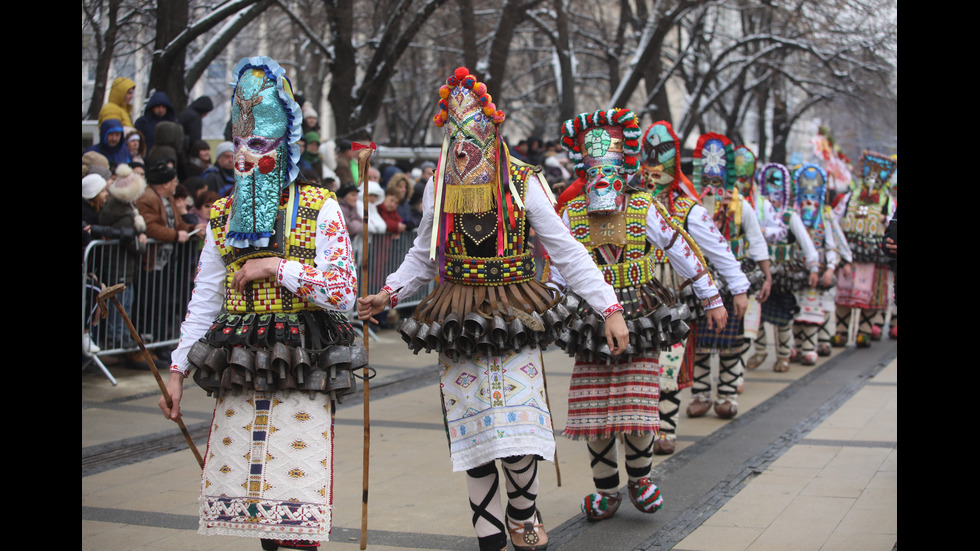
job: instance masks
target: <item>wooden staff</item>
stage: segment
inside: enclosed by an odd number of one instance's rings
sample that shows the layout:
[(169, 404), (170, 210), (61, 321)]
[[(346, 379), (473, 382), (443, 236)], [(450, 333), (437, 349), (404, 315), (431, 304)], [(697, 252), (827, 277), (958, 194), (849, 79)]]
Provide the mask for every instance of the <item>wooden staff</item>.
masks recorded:
[[(100, 292), (97, 298), (101, 318), (105, 319), (108, 315), (107, 299), (111, 298), (130, 331), (132, 336), (138, 345), (155, 378), (169, 408), (173, 407), (172, 399), (152, 358), (146, 348), (139, 334), (136, 330), (129, 317), (115, 295), (124, 290), (126, 286), (121, 283), (107, 288)], [(178, 425), (185, 439), (202, 469), (204, 468), (204, 461), (181, 418), (179, 416), (175, 421)]]
[[(554, 415), (550, 405), (550, 401), (547, 384), (546, 372), (544, 362), (544, 355), (542, 350), (541, 355), (541, 368), (546, 401), (546, 405), (552, 418), (552, 429), (554, 434), (554, 423), (553, 425)], [(555, 438), (556, 442), (554, 458), (554, 463), (556, 471), (557, 482), (557, 486), (561, 487), (561, 480), (557, 449), (557, 438)]]
[[(362, 297), (366, 297), (368, 292), (368, 248), (369, 242), (368, 227), (369, 207), (368, 198), (369, 194), (367, 173), (370, 167), (369, 158), (375, 149), (376, 145), (372, 142), (370, 146), (362, 146), (358, 144), (351, 144), (358, 150), (358, 174), (359, 186), (363, 193), (363, 220), (364, 224), (362, 232), (362, 260), (360, 285)], [(370, 424), (369, 419), (369, 379), (366, 375), (363, 380), (364, 397), (363, 402), (364, 416), (363, 471), (362, 510), (360, 541), (360, 550), (366, 549), (367, 528), (367, 512), (369, 477)], [(368, 359), (369, 343), (369, 324), (366, 319), (362, 324), (363, 345)]]

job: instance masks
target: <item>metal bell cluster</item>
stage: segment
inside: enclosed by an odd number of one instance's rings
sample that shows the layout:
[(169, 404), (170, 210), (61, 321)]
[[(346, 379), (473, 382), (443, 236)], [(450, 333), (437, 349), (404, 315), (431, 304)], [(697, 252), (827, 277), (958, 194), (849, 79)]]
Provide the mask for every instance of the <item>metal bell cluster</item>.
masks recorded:
[(772, 293), (791, 294), (808, 286), (809, 272), (806, 267), (804, 262), (800, 260), (785, 261), (787, 262), (772, 263), (770, 270), (772, 277)]
[[(740, 263), (741, 270), (751, 284), (747, 292), (749, 294), (753, 294), (761, 289), (765, 281), (765, 274), (755, 261), (746, 257)], [(716, 287), (721, 295), (731, 294), (727, 281), (712, 267), (711, 274)]]
[(556, 344), (570, 356), (583, 362), (608, 364), (638, 358), (656, 356), (687, 338), (690, 329), (686, 321), (691, 318), (692, 311), (685, 302), (678, 302), (670, 306), (649, 289), (630, 288), (616, 289), (620, 304), (624, 305), (624, 316), (629, 333), (629, 344), (620, 356), (614, 356), (611, 352), (605, 337), (604, 318), (576, 294), (570, 291), (566, 294), (563, 302), (572, 315)]
[[(322, 312), (302, 316), (295, 314), (274, 316), (270, 329), (278, 328), (277, 320), (286, 324), (287, 330), (264, 332), (262, 346), (253, 345), (254, 340), (245, 336), (251, 333), (251, 327), (239, 325), (235, 315), (222, 315), (203, 338), (192, 346), (188, 353), (188, 361), (196, 368), (193, 377), (195, 382), (207, 391), (209, 396), (251, 390), (263, 392), (282, 392), (297, 391), (309, 393), (311, 400), (318, 393), (327, 393), (341, 402), (343, 397), (357, 391), (354, 371), (367, 368), (367, 353), (362, 345), (354, 343), (355, 332), (345, 317)], [(238, 324), (239, 330), (228, 332), (228, 323)], [(296, 331), (288, 330), (291, 323)]]
[(890, 261), (889, 257), (880, 249), (879, 242), (876, 238), (860, 235), (862, 236), (849, 236), (848, 245), (850, 248), (855, 262), (866, 262), (880, 264), (885, 264)]
[(570, 312), (560, 302), (542, 314), (535, 312), (527, 313), (511, 309), (506, 317), (500, 314), (489, 316), (476, 312), (469, 312), (463, 315), (462, 320), (456, 312), (448, 313), (441, 321), (423, 322), (412, 317), (404, 319), (399, 325), (398, 332), (415, 355), (422, 350), (446, 354), (454, 362), (464, 358), (469, 359), (477, 355), (499, 356), (512, 351), (518, 351), (526, 347), (545, 347), (555, 341), (561, 333)]

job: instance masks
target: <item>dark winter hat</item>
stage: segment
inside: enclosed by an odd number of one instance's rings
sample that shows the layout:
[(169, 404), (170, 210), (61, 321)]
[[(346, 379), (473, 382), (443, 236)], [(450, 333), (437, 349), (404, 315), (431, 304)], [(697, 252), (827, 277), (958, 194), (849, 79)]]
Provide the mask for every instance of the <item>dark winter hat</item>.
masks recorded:
[(340, 188), (336, 193), (337, 199), (342, 199), (350, 193), (358, 193), (358, 186), (348, 185)]
[(149, 184), (156, 185), (165, 184), (173, 180), (176, 176), (176, 170), (165, 160), (157, 160), (146, 171), (146, 179)]

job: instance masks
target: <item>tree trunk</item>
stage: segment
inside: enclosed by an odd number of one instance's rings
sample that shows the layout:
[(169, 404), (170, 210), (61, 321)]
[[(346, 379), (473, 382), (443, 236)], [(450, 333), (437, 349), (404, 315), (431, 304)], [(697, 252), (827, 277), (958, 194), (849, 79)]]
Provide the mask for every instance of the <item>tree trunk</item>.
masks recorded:
[(108, 86), (108, 75), (111, 62), (114, 54), (118, 29), (117, 15), (121, 0), (109, 0), (107, 14), (103, 14), (108, 18), (107, 30), (104, 35), (101, 34), (98, 21), (90, 20), (94, 33), (98, 54), (96, 68), (96, 77), (90, 103), (85, 118), (91, 120), (97, 120), (104, 101), (106, 90)]
[(185, 86), (185, 48), (180, 48), (178, 52), (168, 48), (169, 43), (187, 27), (189, 19), (189, 0), (170, 0), (157, 3), (156, 36), (154, 46), (153, 62), (151, 66), (148, 89), (166, 92), (177, 114), (186, 107), (188, 97)]

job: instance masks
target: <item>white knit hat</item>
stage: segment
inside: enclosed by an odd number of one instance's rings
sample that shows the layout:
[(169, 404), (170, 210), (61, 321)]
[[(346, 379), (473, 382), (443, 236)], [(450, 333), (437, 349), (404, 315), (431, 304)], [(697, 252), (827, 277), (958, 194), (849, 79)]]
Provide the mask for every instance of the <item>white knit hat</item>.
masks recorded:
[(90, 174), (82, 179), (82, 198), (86, 200), (90, 200), (96, 197), (106, 186), (106, 181), (100, 174)]

